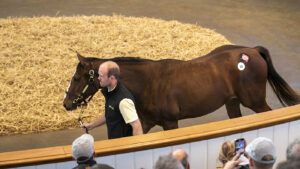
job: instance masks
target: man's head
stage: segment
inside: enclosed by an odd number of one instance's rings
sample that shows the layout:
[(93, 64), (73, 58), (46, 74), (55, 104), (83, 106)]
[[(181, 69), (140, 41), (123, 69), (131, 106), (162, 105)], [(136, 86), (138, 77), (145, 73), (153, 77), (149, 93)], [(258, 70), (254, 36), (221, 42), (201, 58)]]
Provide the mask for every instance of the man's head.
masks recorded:
[(93, 157), (94, 153), (94, 139), (92, 135), (88, 134), (83, 134), (83, 135), (73, 141), (72, 146), (72, 155), (75, 160), (80, 161), (86, 161), (92, 157)]
[(101, 87), (110, 87), (116, 85), (118, 78), (119, 80), (120, 74), (120, 69), (116, 62), (111, 61), (107, 61), (103, 63), (99, 66), (99, 68), (98, 73), (99, 75), (98, 79), (100, 83)]
[(164, 155), (159, 157), (158, 161), (156, 163), (154, 168), (157, 169), (184, 169), (182, 165), (179, 160), (178, 160), (171, 155), (170, 154), (168, 155)]
[(249, 157), (250, 167), (255, 168), (259, 168), (257, 169), (264, 168), (272, 168), (276, 160), (276, 152), (275, 147), (273, 143), (270, 139), (262, 137), (259, 137), (254, 140), (248, 145), (247, 146), (245, 151)]
[(173, 151), (172, 154), (173, 157), (180, 161), (185, 169), (189, 169), (190, 168), (189, 165), (188, 158), (188, 154), (182, 149), (177, 149)]
[(286, 160), (288, 161), (281, 162), (277, 165), (276, 169), (299, 169), (300, 167), (300, 160)]
[(287, 160), (300, 160), (300, 139), (295, 139), (292, 143), (291, 142), (287, 148)]

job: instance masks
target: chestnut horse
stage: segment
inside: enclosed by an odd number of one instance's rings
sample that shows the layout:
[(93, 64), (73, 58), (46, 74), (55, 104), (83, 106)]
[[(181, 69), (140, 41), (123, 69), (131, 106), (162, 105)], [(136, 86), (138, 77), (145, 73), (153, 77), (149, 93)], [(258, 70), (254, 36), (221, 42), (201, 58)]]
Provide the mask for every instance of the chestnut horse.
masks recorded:
[(142, 123), (144, 133), (147, 133), (153, 126), (158, 125), (162, 126), (164, 130), (178, 128), (178, 120), (188, 118), (192, 118), (202, 116), (212, 112), (219, 108), (225, 104), (229, 118), (241, 117), (240, 104), (251, 109), (257, 113), (267, 111), (271, 109), (266, 102), (266, 82), (268, 81), (280, 101), (284, 106), (289, 105), (294, 105), (300, 103), (300, 97), (285, 81), (276, 71), (273, 66), (268, 50), (260, 46), (252, 48), (232, 45), (226, 45), (217, 48), (205, 56), (186, 61), (171, 59), (165, 59), (156, 61), (152, 60), (130, 57), (121, 57), (109, 59), (88, 58), (84, 57), (77, 53), (79, 61), (74, 75), (71, 81), (63, 103), (66, 110), (75, 110), (79, 105), (86, 104), (100, 88), (97, 78), (99, 65), (105, 61), (110, 60), (115, 61), (120, 66), (121, 74), (121, 80), (132, 93), (135, 98), (137, 111)]

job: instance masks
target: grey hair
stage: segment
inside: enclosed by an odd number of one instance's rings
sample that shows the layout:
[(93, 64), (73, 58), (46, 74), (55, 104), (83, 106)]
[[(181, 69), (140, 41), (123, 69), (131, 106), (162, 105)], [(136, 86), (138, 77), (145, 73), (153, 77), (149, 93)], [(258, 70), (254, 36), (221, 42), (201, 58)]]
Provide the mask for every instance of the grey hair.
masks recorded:
[(296, 139), (291, 143), (288, 145), (286, 153), (287, 157), (286, 155), (287, 160), (289, 160), (300, 159), (300, 153), (299, 149), (298, 151), (295, 151), (295, 146), (299, 146), (296, 148), (300, 149), (300, 139), (298, 138)]
[(163, 155), (162, 157), (161, 155), (155, 165), (154, 169), (184, 169), (181, 163), (181, 162), (176, 159), (171, 155)]

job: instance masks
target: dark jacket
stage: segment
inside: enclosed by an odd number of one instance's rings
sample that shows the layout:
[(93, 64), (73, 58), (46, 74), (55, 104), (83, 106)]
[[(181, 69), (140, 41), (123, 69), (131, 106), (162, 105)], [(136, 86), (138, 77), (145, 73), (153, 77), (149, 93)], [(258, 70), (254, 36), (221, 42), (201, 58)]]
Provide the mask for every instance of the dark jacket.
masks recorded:
[(108, 165), (104, 164), (96, 164), (98, 165), (94, 165), (91, 169), (114, 169), (114, 168)]
[(77, 164), (79, 165), (73, 168), (74, 169), (83, 169), (90, 168), (98, 163), (94, 160), (94, 159), (93, 157), (89, 158), (85, 157), (79, 157), (77, 160)]

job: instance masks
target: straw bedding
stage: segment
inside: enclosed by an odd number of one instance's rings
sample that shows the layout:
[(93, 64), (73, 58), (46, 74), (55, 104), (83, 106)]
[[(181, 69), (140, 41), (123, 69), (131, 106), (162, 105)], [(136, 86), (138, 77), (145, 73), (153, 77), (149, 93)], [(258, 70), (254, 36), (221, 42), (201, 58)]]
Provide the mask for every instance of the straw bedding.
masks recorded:
[[(221, 45), (230, 43), (226, 38), (210, 29), (203, 28), (198, 25), (185, 24), (175, 21), (167, 21), (149, 18), (138, 18), (115, 15), (113, 16), (93, 16), (55, 17), (15, 18), (0, 19), (0, 77), (0, 135), (20, 134), (40, 132), (74, 128), (79, 127), (77, 120), (80, 110), (69, 112), (65, 111), (62, 105), (65, 91), (74, 72), (78, 62), (75, 53), (68, 49), (71, 48), (78, 51), (85, 56), (94, 56), (108, 58), (118, 56), (136, 56), (153, 59), (172, 58), (187, 60), (207, 53), (213, 49)], [(101, 114), (103, 111), (103, 99), (99, 91), (84, 112), (83, 117), (86, 122), (90, 121)]]

